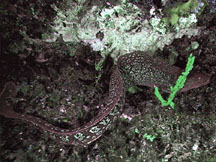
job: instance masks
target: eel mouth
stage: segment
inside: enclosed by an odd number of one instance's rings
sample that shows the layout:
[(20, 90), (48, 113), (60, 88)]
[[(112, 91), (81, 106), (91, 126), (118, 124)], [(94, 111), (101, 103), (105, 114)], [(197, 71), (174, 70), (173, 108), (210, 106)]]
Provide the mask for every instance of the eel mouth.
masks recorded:
[(198, 88), (202, 86), (204, 86), (210, 83), (212, 75), (209, 75), (201, 73), (196, 73), (194, 74), (193, 74), (190, 76), (188, 78), (185, 85), (180, 91), (180, 92), (184, 92), (189, 90), (191, 89)]

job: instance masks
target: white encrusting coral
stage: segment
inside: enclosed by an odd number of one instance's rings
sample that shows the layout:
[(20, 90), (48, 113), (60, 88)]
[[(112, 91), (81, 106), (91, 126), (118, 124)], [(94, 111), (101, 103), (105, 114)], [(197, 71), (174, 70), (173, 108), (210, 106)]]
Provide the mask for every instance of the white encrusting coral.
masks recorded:
[[(94, 51), (100, 51), (103, 57), (110, 53), (114, 60), (120, 55), (131, 52), (136, 51), (147, 51), (152, 53), (158, 49), (163, 49), (165, 45), (168, 45), (172, 43), (174, 39), (179, 38), (185, 35), (189, 37), (199, 34), (200, 30), (199, 28), (195, 27), (196, 21), (197, 23), (197, 18), (195, 14), (191, 14), (186, 17), (179, 17), (179, 23), (175, 26), (176, 31), (169, 31), (166, 26), (163, 22), (161, 18), (157, 18), (154, 14), (150, 20), (141, 20), (140, 16), (142, 13), (140, 9), (136, 6), (130, 3), (126, 3), (125, 4), (123, 0), (119, 5), (111, 6), (104, 8), (98, 6), (94, 6), (83, 16), (78, 19), (78, 14), (73, 14), (77, 9), (75, 7), (66, 11), (62, 11), (57, 8), (58, 16), (56, 17), (55, 24), (53, 27), (55, 29), (56, 33), (47, 37), (46, 41), (52, 42), (56, 40), (58, 36), (62, 35), (64, 42), (71, 42), (78, 43), (83, 42), (90, 45)], [(97, 38), (97, 33), (99, 32), (103, 33), (103, 38)]]

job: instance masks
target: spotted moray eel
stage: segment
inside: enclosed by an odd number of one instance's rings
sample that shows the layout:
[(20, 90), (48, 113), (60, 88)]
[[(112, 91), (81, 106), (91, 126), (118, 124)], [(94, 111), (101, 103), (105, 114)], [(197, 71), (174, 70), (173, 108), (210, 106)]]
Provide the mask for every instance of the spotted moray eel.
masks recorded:
[[(37, 117), (31, 115), (18, 113), (13, 110), (7, 103), (6, 101), (8, 97), (16, 95), (16, 90), (14, 82), (7, 82), (4, 87), (0, 95), (0, 115), (10, 118), (20, 119), (32, 124), (40, 128), (44, 132), (48, 133), (49, 137), (60, 143), (70, 145), (79, 145), (86, 146), (97, 139), (108, 129), (115, 118), (117, 118), (118, 111), (116, 107), (119, 102), (121, 97), (123, 94), (123, 89), (132, 85), (142, 85), (154, 88), (156, 85), (160, 89), (166, 92), (169, 92), (169, 87), (174, 85), (178, 77), (182, 72), (180, 68), (170, 65), (161, 59), (157, 58), (154, 58), (147, 54), (142, 52), (137, 51), (132, 53), (124, 55), (119, 57), (116, 67), (111, 76), (109, 87), (109, 96), (104, 107), (100, 111), (97, 116), (84, 125), (75, 129), (63, 129), (55, 126)], [(194, 74), (188, 78), (187, 83), (181, 91), (182, 92), (208, 84), (210, 81), (210, 76), (203, 74)]]

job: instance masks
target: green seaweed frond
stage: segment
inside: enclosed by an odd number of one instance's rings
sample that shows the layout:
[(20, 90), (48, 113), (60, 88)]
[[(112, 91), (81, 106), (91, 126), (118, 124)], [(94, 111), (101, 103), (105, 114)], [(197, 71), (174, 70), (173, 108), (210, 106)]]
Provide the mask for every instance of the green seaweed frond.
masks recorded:
[(182, 72), (182, 73), (178, 78), (174, 87), (171, 86), (170, 89), (170, 94), (167, 101), (163, 99), (163, 98), (160, 93), (157, 86), (156, 88), (155, 86), (155, 92), (154, 92), (158, 99), (161, 101), (162, 105), (162, 106), (166, 106), (170, 105), (173, 109), (175, 105), (173, 101), (173, 100), (176, 94), (179, 90), (183, 88), (186, 81), (188, 75), (191, 70), (192, 70), (195, 59), (195, 56), (192, 55), (192, 52), (188, 58), (188, 61), (186, 67), (185, 72)]
[(143, 136), (143, 138), (144, 138), (152, 142), (153, 142), (156, 137), (157, 136), (147, 134), (146, 132)]

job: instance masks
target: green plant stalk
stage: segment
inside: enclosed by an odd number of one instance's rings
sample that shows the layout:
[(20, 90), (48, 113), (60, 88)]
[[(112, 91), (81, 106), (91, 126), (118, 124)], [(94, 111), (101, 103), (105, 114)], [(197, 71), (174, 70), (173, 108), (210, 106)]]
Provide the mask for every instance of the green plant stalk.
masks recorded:
[(179, 90), (183, 88), (186, 81), (187, 77), (191, 70), (192, 70), (195, 59), (195, 56), (192, 55), (192, 52), (188, 58), (188, 61), (186, 67), (185, 72), (182, 72), (182, 73), (178, 78), (174, 87), (171, 86), (170, 89), (170, 94), (167, 101), (163, 99), (163, 98), (160, 93), (158, 87), (155, 87), (155, 92), (154, 92), (157, 97), (161, 102), (162, 106), (166, 106), (170, 105), (173, 109), (175, 105), (174, 101), (173, 103), (173, 99), (174, 99), (176, 94)]

